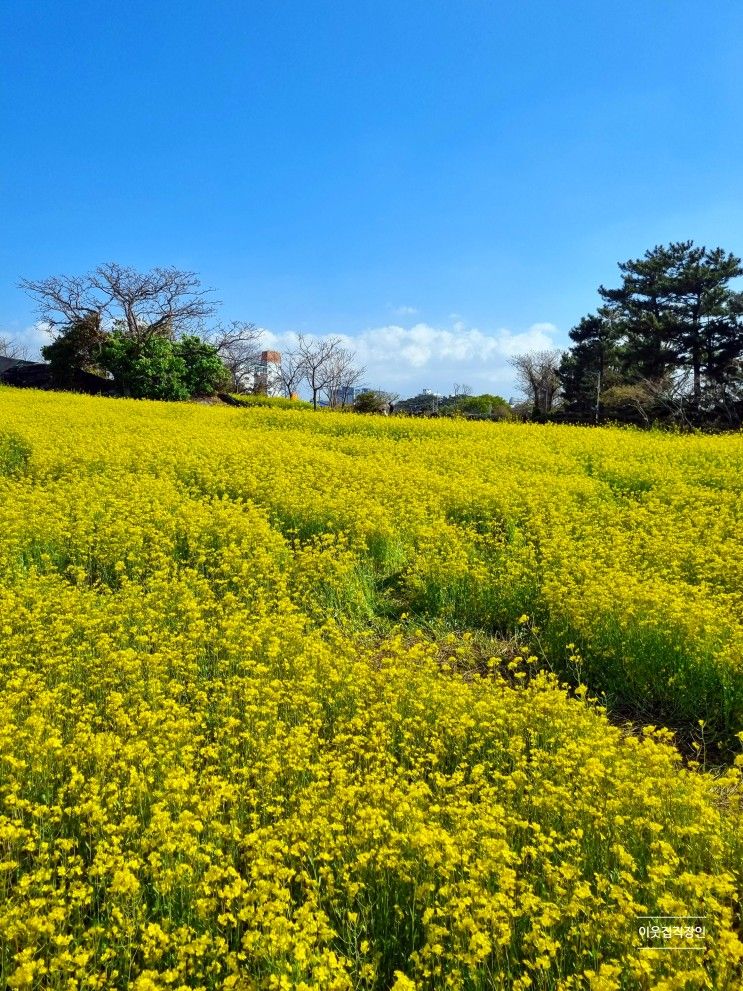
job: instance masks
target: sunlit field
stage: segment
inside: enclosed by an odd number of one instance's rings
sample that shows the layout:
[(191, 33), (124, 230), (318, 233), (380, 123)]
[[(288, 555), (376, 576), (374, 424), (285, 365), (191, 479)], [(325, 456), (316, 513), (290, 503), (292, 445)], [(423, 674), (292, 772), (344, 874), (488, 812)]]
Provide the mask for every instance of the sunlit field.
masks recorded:
[[(621, 430), (385, 418), (265, 408), (234, 408), (112, 400), (0, 388), (0, 982), (13, 988), (256, 989), (532, 989), (568, 991), (734, 991), (743, 981), (740, 898), (743, 886), (740, 733), (743, 728), (743, 551), (741, 505), (743, 439), (739, 435), (687, 436)], [(699, 920), (702, 936), (646, 948), (638, 929), (659, 916)]]

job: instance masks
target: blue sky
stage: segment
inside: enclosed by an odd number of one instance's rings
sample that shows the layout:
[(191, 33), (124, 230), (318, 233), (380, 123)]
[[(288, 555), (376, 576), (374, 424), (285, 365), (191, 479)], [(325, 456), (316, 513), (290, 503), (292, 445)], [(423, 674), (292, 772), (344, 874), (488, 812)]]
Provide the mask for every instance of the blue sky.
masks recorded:
[(596, 304), (596, 286), (616, 282), (616, 264), (657, 243), (689, 238), (743, 254), (743, 76), (740, 71), (743, 6), (736, 0), (593, 0), (589, 2), (465, 0), (310, 2), (83, 0), (6, 0), (0, 15), (1, 134), (0, 334), (36, 340), (32, 303), (15, 287), (20, 278), (79, 273), (109, 259), (142, 268), (169, 264), (197, 271), (222, 301), (221, 316), (256, 321), (279, 346), (294, 331), (349, 335), (357, 344), (373, 384), (408, 392), (424, 386), (447, 391), (455, 381), (510, 394), (508, 354), (534, 346), (565, 345), (569, 328)]

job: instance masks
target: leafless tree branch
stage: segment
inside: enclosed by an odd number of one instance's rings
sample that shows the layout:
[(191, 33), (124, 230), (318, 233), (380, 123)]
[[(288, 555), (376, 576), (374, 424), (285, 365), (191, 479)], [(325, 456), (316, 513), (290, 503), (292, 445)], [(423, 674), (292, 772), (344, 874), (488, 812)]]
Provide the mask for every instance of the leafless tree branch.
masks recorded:
[(263, 331), (251, 322), (233, 320), (226, 324), (219, 323), (205, 335), (217, 350), (230, 375), (232, 390), (239, 393), (247, 390), (250, 383), (252, 370), (259, 357), (262, 347)]
[(559, 350), (534, 351), (513, 357), (510, 362), (516, 373), (516, 380), (519, 387), (531, 400), (538, 417), (545, 417), (551, 412), (559, 395), (560, 385), (558, 370), (561, 354)]
[(27, 347), (18, 343), (9, 337), (0, 336), (0, 357), (11, 359), (26, 360), (29, 353)]
[(217, 304), (211, 297), (212, 290), (203, 289), (196, 274), (173, 267), (157, 267), (146, 273), (112, 262), (98, 266), (92, 273), (79, 277), (55, 276), (36, 281), (23, 279), (19, 285), (36, 300), (39, 315), (53, 327), (95, 318), (101, 323), (121, 324), (128, 335), (142, 342), (152, 336), (174, 336), (187, 331), (214, 312)]
[(277, 372), (279, 384), (286, 398), (290, 398), (298, 392), (299, 386), (305, 375), (305, 366), (298, 349), (290, 349), (282, 352), (281, 362)]
[(326, 387), (330, 371), (330, 365), (331, 361), (342, 347), (342, 339), (338, 337), (328, 337), (312, 338), (300, 333), (297, 339), (297, 351), (304, 370), (304, 378), (312, 394), (313, 407), (317, 410), (318, 398)]
[(343, 347), (338, 347), (328, 358), (325, 375), (323, 390), (329, 405), (333, 409), (341, 408), (349, 405), (348, 400), (349, 394), (352, 388), (359, 383), (365, 372), (365, 368), (357, 365), (355, 352)]

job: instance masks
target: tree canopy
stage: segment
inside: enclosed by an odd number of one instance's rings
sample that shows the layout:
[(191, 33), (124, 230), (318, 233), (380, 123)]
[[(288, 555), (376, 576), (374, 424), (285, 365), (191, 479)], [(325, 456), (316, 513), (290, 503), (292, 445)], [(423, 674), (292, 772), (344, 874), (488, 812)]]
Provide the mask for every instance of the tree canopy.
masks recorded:
[(631, 397), (634, 408), (643, 397), (643, 418), (682, 418), (685, 422), (701, 424), (712, 421), (740, 424), (743, 411), (743, 295), (730, 284), (743, 274), (741, 259), (719, 247), (709, 249), (684, 240), (648, 250), (641, 258), (619, 263), (620, 283), (616, 288), (598, 287), (603, 306), (582, 319), (569, 333), (574, 345), (563, 355), (559, 369), (563, 401), (568, 412), (598, 419), (608, 398), (615, 411), (617, 396)]
[[(25, 279), (20, 285), (37, 301), (38, 309), (54, 338), (41, 352), (49, 363), (56, 386), (71, 387), (79, 370), (112, 377), (118, 391), (131, 397), (174, 400), (212, 393), (227, 383), (231, 369), (220, 356), (220, 336), (213, 345), (193, 333), (216, 306), (194, 273), (171, 268), (155, 268), (145, 273), (114, 263), (107, 263), (80, 277), (56, 276), (34, 282)], [(228, 340), (234, 344), (234, 333)]]

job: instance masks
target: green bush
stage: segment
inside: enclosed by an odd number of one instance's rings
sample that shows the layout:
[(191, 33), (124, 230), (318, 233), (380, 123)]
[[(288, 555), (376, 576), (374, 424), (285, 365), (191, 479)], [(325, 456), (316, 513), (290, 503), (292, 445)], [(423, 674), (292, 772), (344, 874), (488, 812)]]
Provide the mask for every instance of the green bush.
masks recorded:
[(166, 338), (153, 336), (144, 341), (139, 341), (116, 330), (108, 338), (102, 348), (101, 362), (106, 369), (112, 373), (117, 387), (123, 393), (134, 398), (173, 400), (189, 399), (190, 394), (186, 385), (187, 368), (184, 359), (175, 352), (173, 342)]
[(385, 413), (389, 411), (391, 400), (390, 394), (379, 390), (366, 390), (358, 394), (354, 402), (353, 407), (356, 412), (365, 413)]
[(91, 316), (68, 325), (51, 343), (41, 348), (42, 357), (49, 363), (55, 384), (62, 387), (69, 386), (74, 380), (75, 373), (80, 369), (96, 374), (101, 372), (101, 352), (107, 338), (106, 333), (101, 329), (98, 315)]
[(441, 411), (442, 415), (450, 415), (458, 413), (465, 415), (502, 420), (512, 418), (511, 408), (507, 401), (498, 395), (488, 394), (458, 397), (452, 406), (442, 406)]
[(229, 380), (229, 374), (218, 353), (212, 345), (193, 335), (183, 337), (174, 344), (174, 351), (183, 361), (186, 367), (185, 384), (190, 396), (211, 395), (226, 387)]
[(227, 372), (214, 347), (195, 336), (188, 336), (176, 341), (165, 337), (153, 336), (143, 341), (131, 337), (119, 331), (114, 331), (107, 338), (101, 349), (101, 365), (113, 374), (115, 383), (122, 393), (131, 397), (165, 400), (185, 400), (195, 395), (211, 395), (226, 384)]

